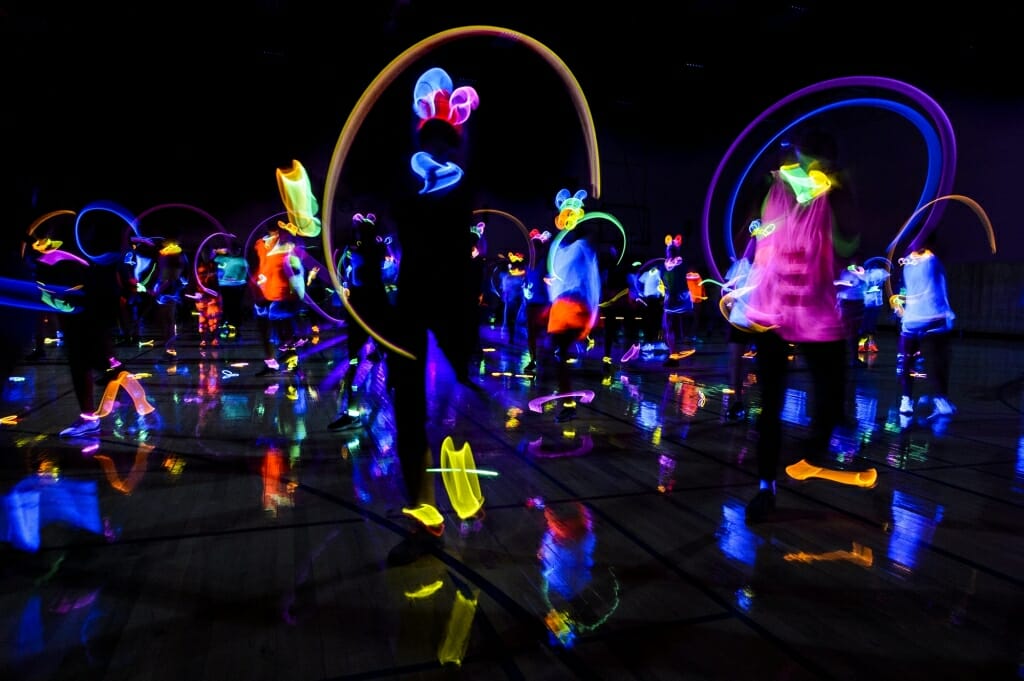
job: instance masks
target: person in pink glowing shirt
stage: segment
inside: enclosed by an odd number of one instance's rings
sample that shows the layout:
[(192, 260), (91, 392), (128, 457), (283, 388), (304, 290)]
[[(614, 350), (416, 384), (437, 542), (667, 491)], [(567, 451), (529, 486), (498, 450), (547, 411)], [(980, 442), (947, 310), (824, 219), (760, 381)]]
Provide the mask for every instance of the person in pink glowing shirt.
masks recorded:
[(811, 372), (813, 391), (813, 408), (809, 436), (804, 443), (803, 458), (819, 466), (828, 452), (833, 431), (845, 421), (846, 331), (835, 294), (837, 263), (833, 237), (833, 213), (830, 200), (833, 187), (828, 165), (835, 157), (835, 142), (827, 135), (814, 131), (785, 149), (785, 162), (771, 173), (771, 183), (761, 210), (760, 223), (752, 233), (758, 242), (747, 284), (750, 290), (746, 312), (751, 328), (757, 332), (757, 363), (762, 405), (758, 421), (757, 465), (760, 489), (745, 509), (748, 524), (769, 520), (775, 508), (775, 485), (780, 459), (783, 432), (781, 417), (785, 396), (791, 346), (796, 346)]

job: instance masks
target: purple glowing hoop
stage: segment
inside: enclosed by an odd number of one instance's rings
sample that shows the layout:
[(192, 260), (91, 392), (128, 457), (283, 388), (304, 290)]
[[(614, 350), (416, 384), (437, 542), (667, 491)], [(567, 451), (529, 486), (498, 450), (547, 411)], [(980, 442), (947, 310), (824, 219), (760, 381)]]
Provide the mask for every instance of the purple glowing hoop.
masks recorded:
[[(771, 115), (786, 105), (812, 94), (847, 87), (870, 87), (891, 91), (908, 98), (927, 112), (938, 129), (942, 152), (942, 162), (937, 191), (937, 195), (945, 195), (951, 192), (956, 163), (956, 149), (955, 138), (949, 118), (935, 100), (919, 89), (899, 80), (872, 76), (849, 76), (819, 82), (794, 92), (773, 104), (756, 117), (737, 137), (728, 148), (713, 174), (705, 200), (702, 215), (702, 230), (704, 254), (707, 266), (717, 279), (724, 280), (712, 253), (710, 235), (710, 217), (712, 200), (725, 168), (740, 143)], [(912, 246), (920, 244), (934, 228), (941, 216), (941, 211), (932, 211), (925, 220)]]

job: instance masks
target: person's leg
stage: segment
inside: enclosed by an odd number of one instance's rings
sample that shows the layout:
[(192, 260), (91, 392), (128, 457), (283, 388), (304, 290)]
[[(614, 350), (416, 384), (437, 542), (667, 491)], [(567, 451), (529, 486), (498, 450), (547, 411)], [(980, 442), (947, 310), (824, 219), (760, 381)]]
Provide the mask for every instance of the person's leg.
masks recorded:
[(784, 402), (788, 362), (789, 344), (773, 332), (769, 331), (758, 335), (757, 373), (761, 399), (761, 411), (757, 421), (756, 430), (758, 435), (757, 448), (757, 459), (758, 477), (763, 482), (774, 482), (777, 476), (782, 442), (782, 426), (781, 415)]
[(608, 307), (604, 321), (603, 356), (607, 362), (611, 360), (613, 348), (624, 325), (622, 317), (623, 311), (614, 307)]
[(913, 370), (914, 357), (920, 348), (920, 340), (916, 334), (904, 332), (899, 335), (896, 370), (901, 395), (900, 414), (906, 416), (913, 415), (913, 378), (911, 374)]
[(766, 520), (775, 508), (776, 483), (782, 443), (782, 427), (781, 416), (784, 399), (789, 348), (789, 344), (773, 332), (769, 331), (758, 335), (757, 371), (761, 397), (761, 410), (756, 425), (757, 438), (756, 455), (759, 491), (748, 503), (745, 510), (745, 521), (752, 524)]
[(927, 352), (929, 365), (928, 374), (934, 388), (934, 401), (935, 410), (932, 416), (950, 416), (957, 410), (949, 401), (949, 392), (950, 370), (952, 359), (952, 332), (935, 332), (927, 336), (929, 348)]
[(847, 343), (845, 339), (840, 341), (801, 344), (801, 351), (804, 356), (811, 374), (813, 390), (810, 436), (805, 443), (803, 458), (810, 460), (823, 457), (827, 454), (834, 430), (845, 422), (846, 400), (845, 392), (847, 373)]

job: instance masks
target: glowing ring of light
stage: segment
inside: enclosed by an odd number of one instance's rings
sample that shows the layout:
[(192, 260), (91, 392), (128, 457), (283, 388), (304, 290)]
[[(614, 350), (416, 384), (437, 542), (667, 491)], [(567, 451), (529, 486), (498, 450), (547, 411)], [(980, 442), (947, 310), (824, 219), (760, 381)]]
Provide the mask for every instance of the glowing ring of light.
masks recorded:
[[(271, 215), (258, 223), (250, 232), (246, 240), (243, 253), (243, 257), (247, 259), (254, 245), (253, 236), (267, 224), (277, 218), (287, 215), (287, 211), (282, 211)], [(325, 311), (314, 301), (308, 295), (304, 295), (302, 300), (318, 314), (330, 321), (340, 325), (344, 323), (343, 320), (337, 319), (330, 315)], [(330, 267), (326, 267), (314, 258), (304, 248), (301, 249), (300, 260), (309, 261), (314, 263), (322, 269), (332, 270)], [(258, 287), (256, 278), (250, 274), (248, 278), (251, 286)], [(344, 300), (344, 295), (339, 292), (339, 296)], [(346, 308), (350, 307), (346, 304)]]
[(935, 161), (936, 157), (941, 156), (941, 144), (937, 134), (930, 128), (922, 115), (906, 105), (882, 99), (873, 98), (843, 100), (819, 108), (796, 119), (783, 128), (762, 147), (743, 171), (733, 188), (727, 206), (725, 223), (726, 243), (731, 258), (736, 259), (735, 247), (731, 239), (731, 217), (734, 213), (739, 191), (756, 161), (772, 146), (775, 141), (789, 130), (807, 119), (829, 110), (847, 106), (870, 105), (899, 112), (914, 124), (925, 139), (928, 150), (929, 164), (926, 181), (917, 205), (919, 207), (935, 194), (939, 179), (938, 175), (939, 167)]
[(80, 235), (80, 223), (83, 216), (89, 212), (100, 210), (110, 212), (123, 219), (137, 236), (139, 235), (136, 218), (125, 208), (111, 201), (96, 201), (85, 206), (78, 214), (76, 218), (74, 231), (76, 243), (82, 255), (92, 262), (103, 265), (111, 264), (121, 257), (120, 253), (113, 252), (95, 256), (89, 253), (82, 245)]
[(726, 243), (731, 259), (736, 257), (735, 248), (731, 238), (731, 217), (734, 213), (739, 191), (747, 176), (755, 163), (772, 144), (787, 131), (805, 120), (825, 111), (846, 106), (869, 105), (898, 112), (914, 124), (925, 139), (928, 150), (929, 163), (926, 181), (917, 205), (919, 207), (935, 195), (939, 181), (939, 167), (935, 159), (941, 156), (941, 143), (935, 131), (930, 128), (922, 115), (906, 105), (882, 99), (849, 99), (823, 106), (794, 120), (775, 135), (757, 153), (744, 170), (731, 192), (727, 208), (725, 221)]
[(536, 251), (528, 230), (524, 223), (512, 214), (498, 209), (481, 208), (473, 211), (473, 215), (486, 214), (495, 214), (506, 218), (513, 222), (523, 235), (527, 243), (528, 253), (528, 269), (533, 269), (536, 257)]
[[(434, 48), (458, 38), (470, 36), (495, 36), (523, 43), (544, 59), (560, 76), (572, 99), (583, 130), (591, 185), (590, 195), (599, 199), (601, 190), (599, 161), (596, 132), (589, 106), (577, 80), (564, 62), (549, 48), (527, 35), (505, 28), (483, 25), (470, 25), (439, 32), (418, 42), (404, 51), (387, 65), (374, 79), (363, 93), (351, 111), (341, 131), (330, 161), (323, 200), (322, 236), (325, 253), (333, 253), (331, 234), (336, 188), (339, 182), (342, 168), (352, 146), (356, 135), (369, 112), (380, 96), (408, 67)], [(329, 261), (328, 270), (334, 287), (351, 317), (377, 341), (392, 351), (410, 359), (416, 359), (411, 353), (392, 344), (375, 331), (353, 310), (341, 291), (342, 285), (334, 261)]]
[[(769, 107), (751, 121), (727, 149), (712, 177), (705, 199), (702, 215), (702, 231), (705, 260), (717, 279), (724, 279), (716, 264), (711, 248), (710, 231), (710, 216), (712, 199), (726, 165), (742, 141), (759, 125), (781, 108), (805, 96), (824, 91), (846, 87), (872, 87), (897, 93), (906, 96), (929, 113), (939, 132), (942, 151), (942, 158), (936, 193), (948, 194), (951, 189), (956, 163), (956, 149), (955, 138), (949, 118), (935, 100), (919, 89), (899, 80), (870, 76), (852, 76), (818, 82), (794, 92)], [(942, 213), (933, 211), (925, 221), (918, 238), (923, 239), (934, 227)], [(726, 225), (727, 230), (732, 221), (729, 215)], [(731, 231), (727, 242), (731, 244)]]
[(616, 263), (616, 267), (620, 264), (625, 254), (627, 244), (628, 244), (626, 232), (624, 226), (615, 217), (608, 213), (600, 211), (596, 211), (587, 213), (576, 222), (575, 227), (559, 231), (559, 232), (553, 240), (547, 256), (547, 266), (549, 274), (556, 278), (560, 278), (554, 270), (553, 263), (553, 257), (565, 235), (579, 228), (580, 224), (590, 219), (604, 218), (611, 222), (618, 227), (623, 237), (623, 248)]
[[(920, 207), (906, 221), (889, 247), (888, 256), (888, 262), (891, 263), (896, 247), (905, 234), (909, 230), (918, 214), (937, 202), (947, 200), (954, 200), (964, 203), (977, 215), (986, 231), (991, 252), (995, 254), (997, 249), (993, 226), (986, 212), (975, 200), (963, 195), (945, 195), (936, 198)], [(887, 301), (892, 295), (891, 278), (887, 278), (885, 284), (886, 297)], [(920, 234), (911, 244), (921, 239)], [(910, 248), (911, 252), (917, 248)]]
[(217, 231), (205, 238), (197, 249), (192, 268), (193, 278), (199, 288), (208, 296), (215, 296), (216, 292), (212, 291), (204, 286), (199, 279), (197, 267), (202, 249), (210, 238), (217, 235), (223, 235), (238, 239), (234, 234), (227, 233), (225, 228), (213, 215), (198, 207), (184, 203), (167, 203), (153, 206), (141, 212), (136, 218), (136, 222), (140, 224), (143, 219), (156, 211), (173, 208), (180, 208), (194, 212), (203, 217), (211, 223)]
[(198, 272), (198, 266), (201, 255), (206, 244), (212, 239), (218, 236), (230, 237), (237, 240), (237, 236), (231, 233), (219, 231), (210, 234), (202, 240), (196, 250), (196, 254), (193, 265), (194, 280), (198, 288), (202, 290), (207, 296), (213, 297), (217, 297), (218, 293), (208, 288), (203, 284)]
[[(76, 215), (75, 211), (62, 209), (49, 212), (35, 219), (27, 229), (27, 236), (32, 237), (38, 228), (38, 227), (48, 220), (61, 215), (68, 215), (72, 216)], [(22, 243), (21, 248), (21, 257), (24, 258), (27, 243)]]

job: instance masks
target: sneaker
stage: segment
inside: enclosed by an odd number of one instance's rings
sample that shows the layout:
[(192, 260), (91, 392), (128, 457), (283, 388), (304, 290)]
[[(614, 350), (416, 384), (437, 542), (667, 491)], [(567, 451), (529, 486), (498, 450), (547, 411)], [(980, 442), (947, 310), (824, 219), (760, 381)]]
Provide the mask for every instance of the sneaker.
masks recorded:
[(911, 396), (903, 395), (901, 399), (899, 410), (899, 414), (902, 416), (913, 416), (913, 401)]
[(951, 416), (956, 412), (956, 408), (943, 397), (935, 397), (933, 401), (934, 410), (929, 418), (941, 417), (942, 416)]
[(522, 368), (522, 373), (532, 373), (536, 371), (537, 367), (536, 362), (532, 359)]
[(745, 511), (745, 519), (747, 524), (755, 524), (769, 520), (776, 508), (776, 496), (770, 489), (760, 489), (747, 505)]
[(359, 429), (364, 427), (362, 422), (359, 418), (344, 412), (327, 426), (328, 430), (333, 431), (347, 431)]
[(421, 526), (412, 531), (410, 535), (396, 545), (387, 554), (387, 566), (394, 567), (411, 564), (426, 554), (437, 552), (444, 549), (444, 542), (443, 538), (444, 524), (437, 528), (429, 528)]
[(89, 418), (81, 417), (59, 433), (59, 437), (79, 437), (87, 435), (100, 433), (100, 421), (96, 418)]
[(577, 415), (576, 408), (577, 407), (567, 406), (562, 408), (556, 416), (555, 421), (558, 423), (563, 423), (575, 419)]
[(178, 354), (176, 348), (165, 348), (164, 353), (165, 358), (170, 359), (176, 359)]

